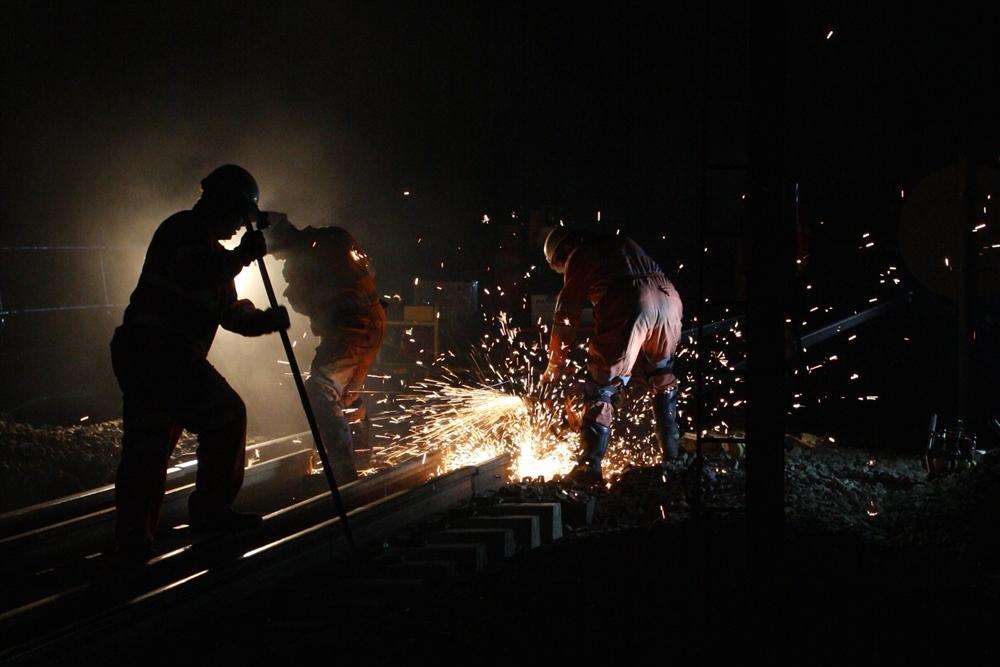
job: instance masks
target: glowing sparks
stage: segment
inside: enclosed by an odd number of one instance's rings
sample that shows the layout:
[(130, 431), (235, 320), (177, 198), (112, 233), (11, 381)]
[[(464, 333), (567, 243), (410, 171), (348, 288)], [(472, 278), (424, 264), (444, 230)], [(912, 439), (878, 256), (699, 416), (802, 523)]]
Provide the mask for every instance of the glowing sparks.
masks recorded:
[(358, 264), (363, 264), (367, 262), (367, 255), (354, 246), (349, 250), (349, 254), (353, 261)]

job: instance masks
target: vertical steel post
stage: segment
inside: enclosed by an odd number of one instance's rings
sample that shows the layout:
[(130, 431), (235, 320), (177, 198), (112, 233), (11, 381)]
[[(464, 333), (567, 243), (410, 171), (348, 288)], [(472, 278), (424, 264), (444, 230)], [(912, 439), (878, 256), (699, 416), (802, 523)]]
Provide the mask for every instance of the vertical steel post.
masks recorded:
[(786, 79), (787, 22), (785, 2), (753, 3), (749, 6), (749, 66), (751, 109), (750, 114), (748, 219), (751, 254), (748, 279), (747, 335), (749, 356), (748, 373), (749, 402), (747, 416), (747, 516), (749, 565), (754, 576), (765, 577), (777, 566), (782, 550), (784, 498), (784, 435), (788, 393), (786, 386), (786, 315), (793, 306), (794, 274), (794, 232), (785, 208), (784, 151), (784, 103)]
[(110, 299), (106, 276), (104, 253), (104, 247), (98, 249), (99, 261), (104, 300), (104, 304), (106, 308), (110, 308)]
[(975, 419), (979, 416), (970, 404), (970, 389), (974, 383), (975, 374), (971, 372), (976, 323), (975, 310), (977, 301), (978, 281), (977, 263), (978, 255), (972, 231), (976, 223), (980, 204), (979, 181), (980, 166), (972, 157), (961, 160), (961, 200), (963, 209), (958, 222), (958, 247), (956, 262), (959, 271), (957, 301), (957, 374), (956, 417), (965, 421), (966, 428), (974, 432), (978, 426)]

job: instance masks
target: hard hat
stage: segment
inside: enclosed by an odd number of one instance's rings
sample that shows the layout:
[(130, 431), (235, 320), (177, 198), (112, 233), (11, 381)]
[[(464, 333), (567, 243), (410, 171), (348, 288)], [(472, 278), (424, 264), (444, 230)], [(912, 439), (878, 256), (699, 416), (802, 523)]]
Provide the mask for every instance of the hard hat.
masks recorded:
[(226, 208), (231, 208), (245, 214), (252, 214), (258, 212), (259, 194), (259, 187), (253, 176), (246, 170), (236, 165), (228, 164), (217, 168), (201, 181), (203, 197), (209, 198)]
[(555, 263), (557, 252), (568, 241), (570, 241), (577, 236), (564, 226), (559, 226), (552, 229), (548, 234), (544, 242), (544, 253), (546, 260), (552, 269), (560, 273), (565, 272), (565, 260), (558, 265)]

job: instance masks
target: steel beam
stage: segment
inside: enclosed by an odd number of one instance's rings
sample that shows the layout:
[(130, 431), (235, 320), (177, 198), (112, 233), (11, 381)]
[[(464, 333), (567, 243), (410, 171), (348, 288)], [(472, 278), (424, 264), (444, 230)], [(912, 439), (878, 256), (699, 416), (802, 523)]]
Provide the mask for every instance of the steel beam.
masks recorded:
[(749, 563), (752, 572), (763, 575), (772, 570), (780, 558), (783, 532), (785, 410), (787, 406), (786, 342), (790, 337), (785, 328), (786, 315), (792, 312), (794, 296), (794, 230), (787, 210), (784, 165), (785, 94), (787, 49), (787, 20), (785, 3), (752, 3), (749, 7), (749, 27), (750, 113), (748, 224), (750, 259), (748, 286), (747, 338), (749, 359), (748, 386), (750, 398), (747, 414), (747, 480), (746, 484)]

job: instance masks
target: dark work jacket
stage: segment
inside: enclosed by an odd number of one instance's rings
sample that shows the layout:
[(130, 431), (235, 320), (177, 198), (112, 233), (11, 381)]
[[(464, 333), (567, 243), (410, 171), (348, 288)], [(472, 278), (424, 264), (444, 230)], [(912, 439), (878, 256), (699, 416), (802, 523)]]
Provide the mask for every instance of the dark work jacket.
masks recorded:
[(256, 309), (250, 301), (238, 300), (233, 278), (244, 268), (237, 253), (227, 250), (207, 233), (207, 224), (195, 211), (182, 211), (170, 217), (158, 227), (149, 246), (138, 284), (132, 294), (119, 331), (133, 340), (148, 338), (168, 345), (182, 353), (204, 358), (208, 353), (219, 326), (239, 334), (248, 336), (263, 335), (268, 329), (264, 312)]

